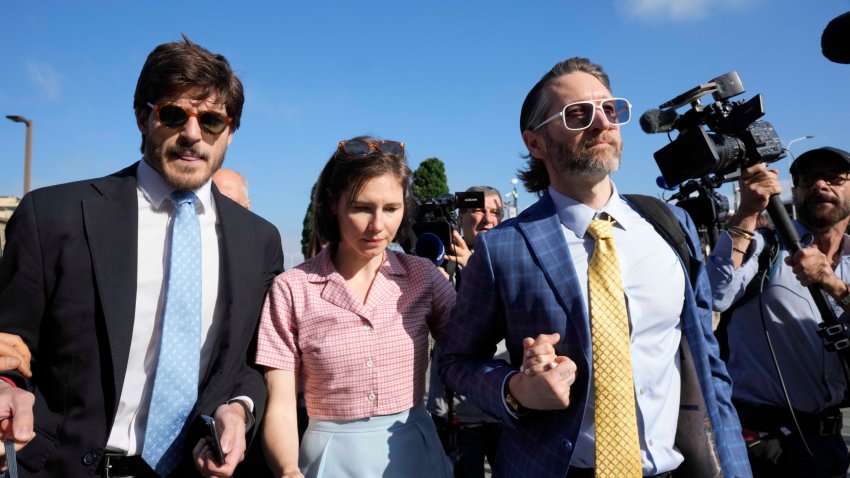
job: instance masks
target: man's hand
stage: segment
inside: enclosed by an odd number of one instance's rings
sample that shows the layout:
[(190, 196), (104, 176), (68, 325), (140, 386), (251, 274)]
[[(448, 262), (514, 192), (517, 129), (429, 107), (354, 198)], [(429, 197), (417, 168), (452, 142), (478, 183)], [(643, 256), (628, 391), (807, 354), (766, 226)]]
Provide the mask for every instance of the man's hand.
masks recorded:
[[(446, 259), (450, 261), (455, 262), (461, 267), (466, 267), (469, 257), (471, 257), (472, 253), (460, 234), (456, 231), (452, 229), (452, 241), (454, 246), (450, 250), (446, 251)], [(451, 251), (455, 254), (450, 254)]]
[(819, 284), (828, 293), (837, 298), (843, 297), (847, 292), (847, 286), (835, 273), (830, 260), (818, 248), (812, 246), (799, 249), (793, 256), (785, 257), (785, 263), (791, 267), (797, 279), (802, 285), (807, 287), (814, 284)]
[[(7, 383), (0, 381), (0, 440), (14, 439), (16, 451), (20, 450), (30, 442), (35, 436), (33, 431), (34, 421), (33, 415), (34, 395), (28, 391), (13, 387)], [(1, 466), (5, 467), (5, 449), (0, 446), (0, 456), (4, 458)]]
[(244, 458), (246, 447), (245, 429), (246, 419), (244, 410), (238, 403), (222, 404), (217, 408), (214, 415), (220, 438), (222, 451), (225, 456), (225, 463), (221, 465), (217, 463), (210, 446), (206, 439), (200, 439), (193, 450), (193, 455), (197, 469), (204, 477), (229, 478), (234, 472), (236, 467)]
[(556, 355), (554, 347), (560, 340), (560, 334), (554, 333), (552, 334), (540, 334), (534, 339), (528, 337), (523, 340), (523, 363), (519, 371), (530, 376), (536, 375), (557, 366)]
[(570, 401), (570, 387), (575, 382), (577, 368), (574, 362), (566, 356), (554, 356), (554, 345), (561, 339), (558, 333), (552, 334), (542, 334), (533, 340), (526, 338), (523, 343), (525, 355), (523, 365), (523, 373), (514, 374), (509, 380), (508, 386), (512, 395), (526, 408), (540, 410), (552, 410), (568, 408)]
[(754, 229), (757, 216), (767, 207), (770, 197), (781, 193), (781, 188), (778, 178), (778, 169), (767, 170), (765, 164), (760, 163), (742, 171), (739, 181), (741, 193), (741, 203), (735, 214), (735, 218), (741, 220), (752, 218), (752, 224), (735, 224), (749, 230)]
[(31, 356), (30, 350), (19, 336), (12, 334), (4, 333), (0, 333), (0, 371), (8, 371), (16, 369), (20, 371), (25, 377), (32, 377), (30, 366)]

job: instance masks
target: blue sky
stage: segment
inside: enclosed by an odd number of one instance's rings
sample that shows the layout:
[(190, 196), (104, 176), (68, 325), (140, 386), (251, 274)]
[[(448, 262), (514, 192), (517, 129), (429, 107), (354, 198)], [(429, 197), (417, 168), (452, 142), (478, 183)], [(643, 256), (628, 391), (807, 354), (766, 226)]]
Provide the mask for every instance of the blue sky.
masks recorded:
[[(741, 98), (764, 93), (768, 119), (785, 142), (809, 134), (816, 138), (793, 144), (794, 154), (826, 144), (850, 150), (847, 88), (850, 66), (830, 63), (820, 53), (820, 34), (829, 20), (850, 8), (849, 1), (750, 0), (468, 1), (253, 2), (141, 1), (105, 1), (5, 2), (0, 20), (5, 39), (0, 46), (4, 66), (0, 81), (0, 115), (17, 114), (34, 120), (32, 185), (37, 187), (110, 174), (139, 159), (139, 134), (132, 115), (132, 98), (138, 73), (148, 53), (159, 43), (178, 40), (183, 32), (196, 42), (227, 57), (245, 84), (246, 100), (241, 127), (229, 149), (225, 165), (241, 171), (249, 180), (254, 211), (272, 221), (282, 232), (288, 267), (297, 257), (302, 222), (311, 187), (338, 140), (365, 133), (406, 142), (412, 168), (432, 155), (445, 161), (450, 189), (460, 191), (473, 184), (488, 184), (508, 193), (524, 149), (518, 129), (519, 108), (528, 90), (554, 63), (571, 56), (587, 56), (608, 70), (615, 95), (628, 98), (634, 106), (633, 122), (623, 127), (624, 161), (614, 179), (621, 191), (660, 195), (654, 179), (660, 174), (651, 154), (668, 142), (666, 135), (646, 135), (636, 122), (640, 114), (703, 82), (736, 69), (748, 91)], [(0, 124), (0, 195), (21, 196), (23, 186), (24, 126), (4, 120)], [(527, 207), (536, 198), (520, 190), (519, 207)], [(775, 164), (787, 178), (788, 159)]]

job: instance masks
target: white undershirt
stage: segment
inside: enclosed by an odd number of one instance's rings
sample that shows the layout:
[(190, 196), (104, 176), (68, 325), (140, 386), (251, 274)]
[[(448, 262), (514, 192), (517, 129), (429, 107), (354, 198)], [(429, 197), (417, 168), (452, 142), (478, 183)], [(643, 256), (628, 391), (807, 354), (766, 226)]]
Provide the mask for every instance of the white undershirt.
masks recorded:
[[(141, 455), (156, 368), (162, 323), (163, 300), (166, 287), (165, 273), (168, 269), (168, 235), (175, 206), (166, 198), (175, 189), (142, 159), (137, 169), (138, 227), (137, 284), (133, 331), (127, 367), (114, 423), (107, 444), (107, 449), (133, 455)], [(201, 231), (202, 265), (202, 317), (200, 367), (200, 377), (206, 375), (215, 340), (206, 341), (216, 336), (215, 330), (211, 330), (212, 325), (221, 323), (223, 301), (219, 301), (219, 226), (209, 180), (194, 192), (198, 198), (196, 205)]]

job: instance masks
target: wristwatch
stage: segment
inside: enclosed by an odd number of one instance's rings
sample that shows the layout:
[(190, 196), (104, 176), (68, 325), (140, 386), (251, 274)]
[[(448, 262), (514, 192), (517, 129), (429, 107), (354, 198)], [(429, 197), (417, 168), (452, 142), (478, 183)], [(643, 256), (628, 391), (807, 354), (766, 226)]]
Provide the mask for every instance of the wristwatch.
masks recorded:
[(246, 421), (245, 426), (246, 432), (252, 428), (255, 423), (255, 418), (251, 408), (245, 400), (239, 399), (238, 398), (225, 401), (229, 405), (234, 403), (239, 405), (242, 407), (246, 417)]
[(511, 393), (509, 389), (509, 380), (506, 379), (504, 389), (504, 401), (513, 412), (519, 416), (527, 414), (530, 410), (522, 405)]

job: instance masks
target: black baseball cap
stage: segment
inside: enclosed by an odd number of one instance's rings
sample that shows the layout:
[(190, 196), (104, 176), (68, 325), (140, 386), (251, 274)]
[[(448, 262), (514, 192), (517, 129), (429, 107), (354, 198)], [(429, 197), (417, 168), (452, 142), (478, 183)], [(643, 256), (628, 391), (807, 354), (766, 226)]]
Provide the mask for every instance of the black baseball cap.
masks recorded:
[(807, 151), (797, 157), (790, 167), (790, 172), (792, 176), (796, 178), (801, 168), (805, 169), (806, 165), (814, 159), (831, 159), (835, 160), (846, 167), (846, 171), (850, 171), (850, 153), (840, 149), (831, 147), (823, 147)]

